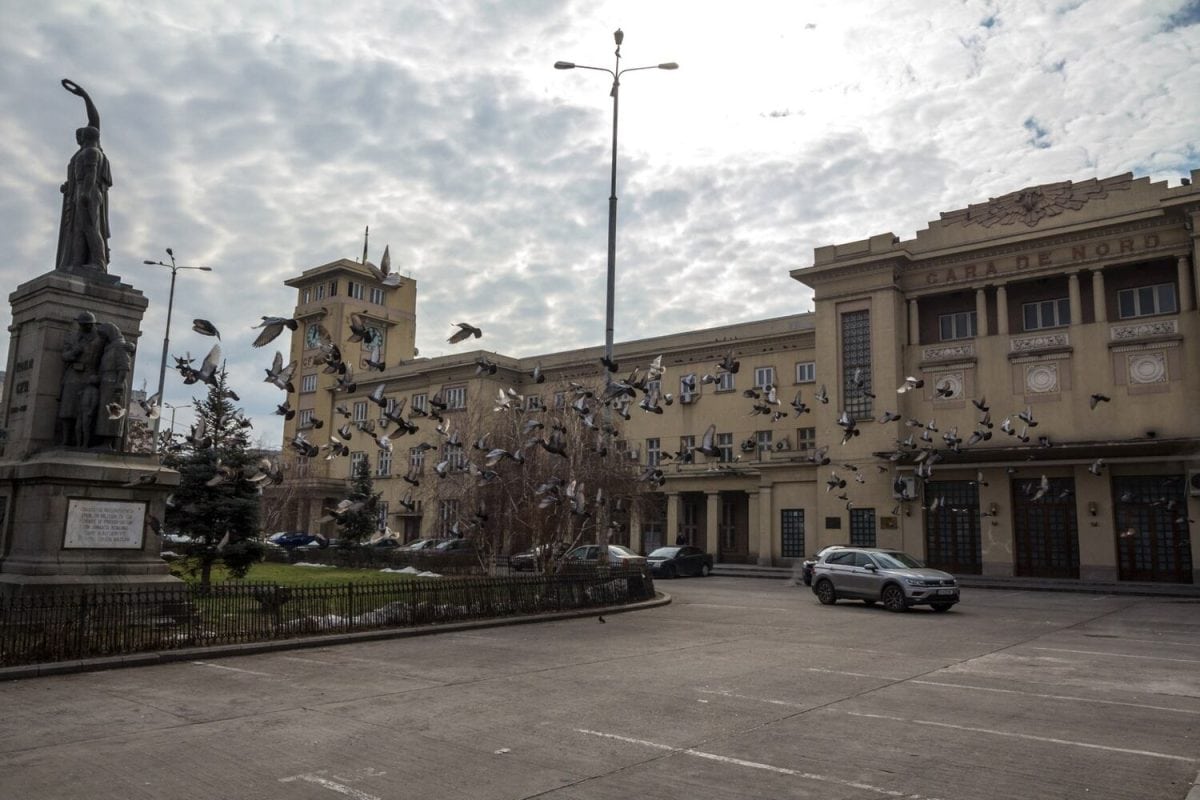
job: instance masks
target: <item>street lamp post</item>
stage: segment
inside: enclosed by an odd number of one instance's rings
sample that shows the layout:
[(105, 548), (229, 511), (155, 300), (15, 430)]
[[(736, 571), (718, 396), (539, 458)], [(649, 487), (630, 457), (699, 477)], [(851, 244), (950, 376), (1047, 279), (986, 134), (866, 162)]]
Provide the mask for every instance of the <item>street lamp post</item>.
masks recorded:
[[(165, 373), (169, 344), (169, 337), (173, 306), (173, 301), (177, 271), (183, 269), (192, 269), (209, 272), (213, 270), (209, 266), (185, 266), (176, 264), (172, 248), (167, 247), (166, 251), (172, 263), (168, 264), (161, 261), (145, 260), (143, 264), (163, 266), (171, 270), (171, 278), (166, 325), (164, 336), (157, 391), (158, 402), (162, 407), (165, 399), (163, 395), (164, 389)], [(159, 452), (159, 435), (161, 420), (161, 414), (154, 420), (153, 435), (153, 452)]]
[(667, 62), (654, 65), (621, 69), (620, 64), (623, 33), (619, 28), (613, 35), (616, 44), (614, 69), (582, 65), (565, 61), (558, 61), (553, 65), (557, 69), (564, 70), (580, 68), (605, 72), (611, 75), (613, 79), (610, 95), (613, 99), (611, 181), (609, 204), (608, 231), (607, 294), (606, 314), (605, 359), (606, 367), (612, 371), (614, 322), (616, 242), (617, 192), (617, 163), (618, 119), (620, 76), (628, 72), (651, 69), (674, 70), (679, 66), (674, 62)]
[(180, 408), (190, 408), (190, 404), (183, 404), (177, 405), (166, 403), (161, 403), (162, 407), (171, 408), (171, 415), (169, 425), (169, 434), (173, 437), (176, 410)]

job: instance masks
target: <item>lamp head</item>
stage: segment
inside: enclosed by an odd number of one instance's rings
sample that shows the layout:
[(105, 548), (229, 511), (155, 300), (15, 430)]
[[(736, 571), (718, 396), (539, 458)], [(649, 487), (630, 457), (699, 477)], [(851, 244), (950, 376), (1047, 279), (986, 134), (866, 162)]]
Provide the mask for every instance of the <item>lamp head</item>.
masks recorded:
[(665, 62), (657, 65), (657, 68), (663, 70), (674, 70), (678, 69), (678, 64), (675, 62)]
[(619, 46), (622, 44), (624, 35), (622, 29), (617, 29), (613, 35), (615, 43)]
[(563, 70), (572, 69), (576, 66), (573, 62), (561, 61), (556, 61), (554, 65), (555, 69)]
[(143, 263), (147, 265), (156, 265), (159, 263), (158, 262), (150, 260), (144, 260)]
[(166, 247), (166, 252), (168, 255), (173, 257), (173, 252), (172, 248), (168, 247), (167, 249)]

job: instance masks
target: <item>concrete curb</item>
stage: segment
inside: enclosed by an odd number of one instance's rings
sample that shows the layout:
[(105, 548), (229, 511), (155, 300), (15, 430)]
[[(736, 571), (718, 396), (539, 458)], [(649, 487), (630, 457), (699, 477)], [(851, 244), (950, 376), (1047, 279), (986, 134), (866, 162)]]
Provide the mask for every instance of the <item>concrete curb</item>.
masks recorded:
[(131, 667), (149, 666), (182, 661), (203, 660), (287, 650), (312, 648), (455, 632), (623, 613), (659, 607), (672, 603), (671, 595), (657, 590), (655, 598), (631, 604), (597, 607), (525, 616), (491, 618), (454, 623), (436, 624), (413, 628), (395, 628), (206, 647), (198, 647), (8, 667), (0, 667), (0, 682), (40, 677)]

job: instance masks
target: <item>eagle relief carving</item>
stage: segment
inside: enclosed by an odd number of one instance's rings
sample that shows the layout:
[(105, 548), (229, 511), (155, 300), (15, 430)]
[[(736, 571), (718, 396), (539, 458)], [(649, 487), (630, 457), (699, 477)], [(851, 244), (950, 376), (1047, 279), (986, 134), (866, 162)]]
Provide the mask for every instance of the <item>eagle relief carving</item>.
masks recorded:
[(1078, 210), (1091, 200), (1106, 198), (1110, 192), (1129, 188), (1132, 177), (1131, 173), (1102, 180), (1093, 179), (1076, 183), (1070, 181), (1025, 188), (996, 198), (992, 198), (986, 203), (970, 205), (966, 209), (940, 214), (943, 223), (977, 224), (985, 228), (1022, 223), (1029, 227), (1034, 227), (1044, 219), (1056, 216), (1068, 210)]

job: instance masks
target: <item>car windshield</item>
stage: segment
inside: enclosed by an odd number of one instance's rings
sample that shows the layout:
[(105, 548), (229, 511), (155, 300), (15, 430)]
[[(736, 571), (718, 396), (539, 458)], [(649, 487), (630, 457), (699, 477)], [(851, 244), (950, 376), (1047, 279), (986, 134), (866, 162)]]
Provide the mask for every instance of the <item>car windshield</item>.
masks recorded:
[(679, 553), (680, 549), (679, 547), (660, 547), (648, 554), (648, 558), (671, 558), (675, 556)]
[(919, 568), (923, 566), (919, 561), (905, 553), (896, 551), (898, 552), (876, 552), (871, 554), (873, 559), (883, 568), (899, 569), (910, 568)]
[(624, 547), (619, 545), (609, 545), (608, 548), (610, 552), (614, 552), (620, 555), (631, 557), (636, 555), (636, 554)]

